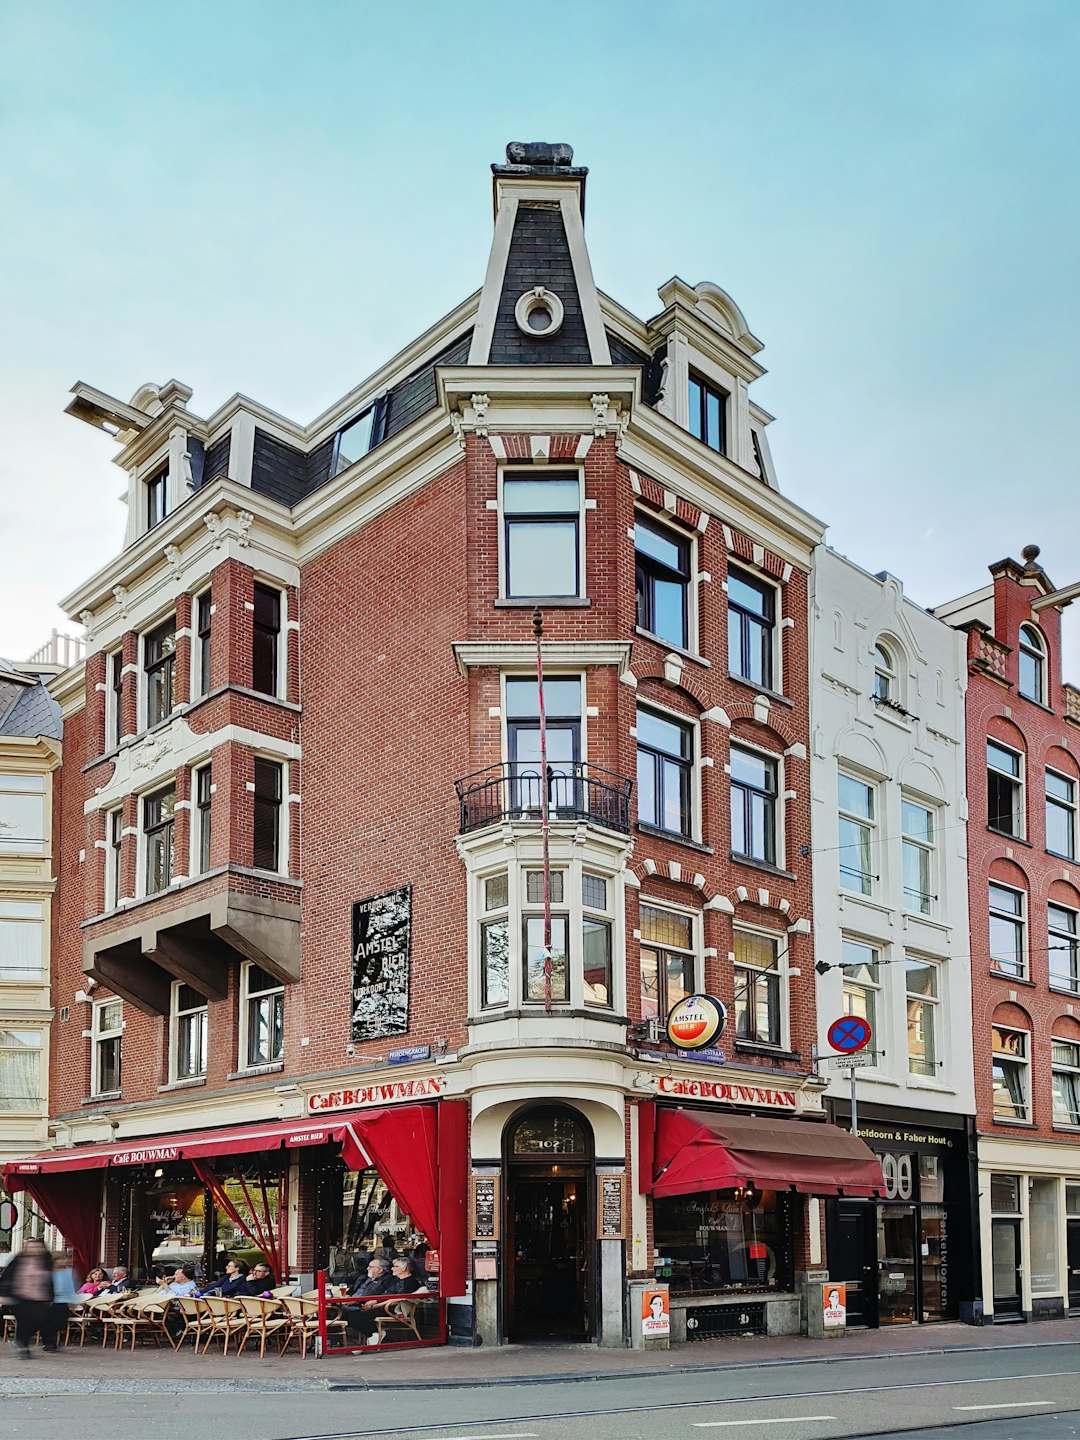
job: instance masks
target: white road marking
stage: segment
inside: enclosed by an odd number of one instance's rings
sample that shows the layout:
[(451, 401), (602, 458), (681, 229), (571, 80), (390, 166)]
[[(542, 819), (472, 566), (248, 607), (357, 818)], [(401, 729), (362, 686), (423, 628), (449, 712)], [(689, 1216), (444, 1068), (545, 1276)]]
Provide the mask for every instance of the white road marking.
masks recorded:
[(1044, 1401), (1029, 1401), (1025, 1402), (1004, 1402), (957, 1406), (953, 1406), (953, 1410), (962, 1411), (989, 1410), (998, 1410), (1018, 1408), (1050, 1407), (1052, 1402)]
[(791, 1424), (806, 1422), (829, 1421), (835, 1421), (838, 1417), (831, 1415), (804, 1415), (779, 1418), (768, 1418), (706, 1422), (694, 1422), (694, 1428), (713, 1428), (760, 1425)]

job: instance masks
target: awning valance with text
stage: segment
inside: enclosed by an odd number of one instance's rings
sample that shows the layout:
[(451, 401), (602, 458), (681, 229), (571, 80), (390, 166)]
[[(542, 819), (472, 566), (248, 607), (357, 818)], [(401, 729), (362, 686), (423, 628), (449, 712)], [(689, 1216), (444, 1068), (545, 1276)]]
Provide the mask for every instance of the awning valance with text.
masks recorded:
[(646, 1103), (641, 1110), (654, 1109), (655, 1118), (641, 1114), (640, 1186), (644, 1193), (662, 1196), (753, 1186), (758, 1189), (793, 1190), (809, 1195), (871, 1197), (884, 1191), (880, 1161), (863, 1141), (829, 1122), (769, 1119), (707, 1110), (659, 1107)]

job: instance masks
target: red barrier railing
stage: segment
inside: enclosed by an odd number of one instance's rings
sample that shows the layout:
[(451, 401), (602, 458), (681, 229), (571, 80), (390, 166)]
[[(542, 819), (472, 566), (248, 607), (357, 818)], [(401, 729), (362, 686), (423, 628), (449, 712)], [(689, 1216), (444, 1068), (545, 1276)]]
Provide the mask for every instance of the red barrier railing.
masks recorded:
[[(359, 1353), (374, 1349), (381, 1353), (392, 1349), (425, 1347), (447, 1343), (446, 1306), (443, 1296), (434, 1293), (416, 1292), (409, 1294), (369, 1296), (328, 1295), (326, 1271), (317, 1271), (315, 1278), (317, 1291), (318, 1323), (315, 1351), (317, 1356)], [(329, 1324), (331, 1307), (342, 1311), (351, 1306), (366, 1310), (373, 1320), (381, 1318), (393, 1323), (394, 1317), (386, 1307), (399, 1302), (408, 1302), (416, 1307), (413, 1316), (421, 1313), (426, 1317), (436, 1312), (436, 1334), (429, 1338), (383, 1339), (377, 1347), (368, 1346), (366, 1338), (356, 1345), (330, 1344)], [(393, 1324), (393, 1330), (408, 1328), (404, 1321)]]

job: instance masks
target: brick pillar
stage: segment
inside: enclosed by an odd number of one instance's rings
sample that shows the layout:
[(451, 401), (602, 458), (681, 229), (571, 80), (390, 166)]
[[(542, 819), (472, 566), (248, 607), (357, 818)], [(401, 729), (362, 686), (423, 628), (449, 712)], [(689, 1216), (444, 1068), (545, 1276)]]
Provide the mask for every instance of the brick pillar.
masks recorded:
[(175, 623), (177, 632), (185, 629), (188, 633), (177, 636), (174, 660), (173, 679), (174, 705), (188, 704), (191, 698), (192, 642), (191, 629), (193, 613), (192, 597), (185, 592), (176, 597)]
[(138, 727), (138, 675), (140, 639), (136, 631), (128, 631), (123, 636), (122, 645), (123, 663), (126, 670), (129, 666), (134, 667), (134, 672), (124, 673), (122, 681), (120, 738), (136, 734)]
[(87, 658), (85, 672), (86, 718), (86, 737), (85, 752), (88, 757), (101, 755), (106, 747), (106, 707), (108, 679), (107, 674), (107, 658), (104, 652), (98, 651)]

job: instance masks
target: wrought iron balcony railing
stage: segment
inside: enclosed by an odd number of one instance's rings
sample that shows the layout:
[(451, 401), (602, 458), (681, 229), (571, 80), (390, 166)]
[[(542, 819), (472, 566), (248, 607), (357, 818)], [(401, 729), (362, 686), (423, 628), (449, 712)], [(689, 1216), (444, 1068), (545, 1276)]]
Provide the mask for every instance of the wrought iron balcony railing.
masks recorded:
[[(460, 808), (460, 832), (465, 834), (505, 820), (540, 820), (544, 781), (538, 768), (509, 763), (493, 765), (454, 782)], [(580, 819), (623, 833), (629, 833), (632, 781), (594, 765), (562, 762), (547, 767), (547, 797), (550, 820)]]

